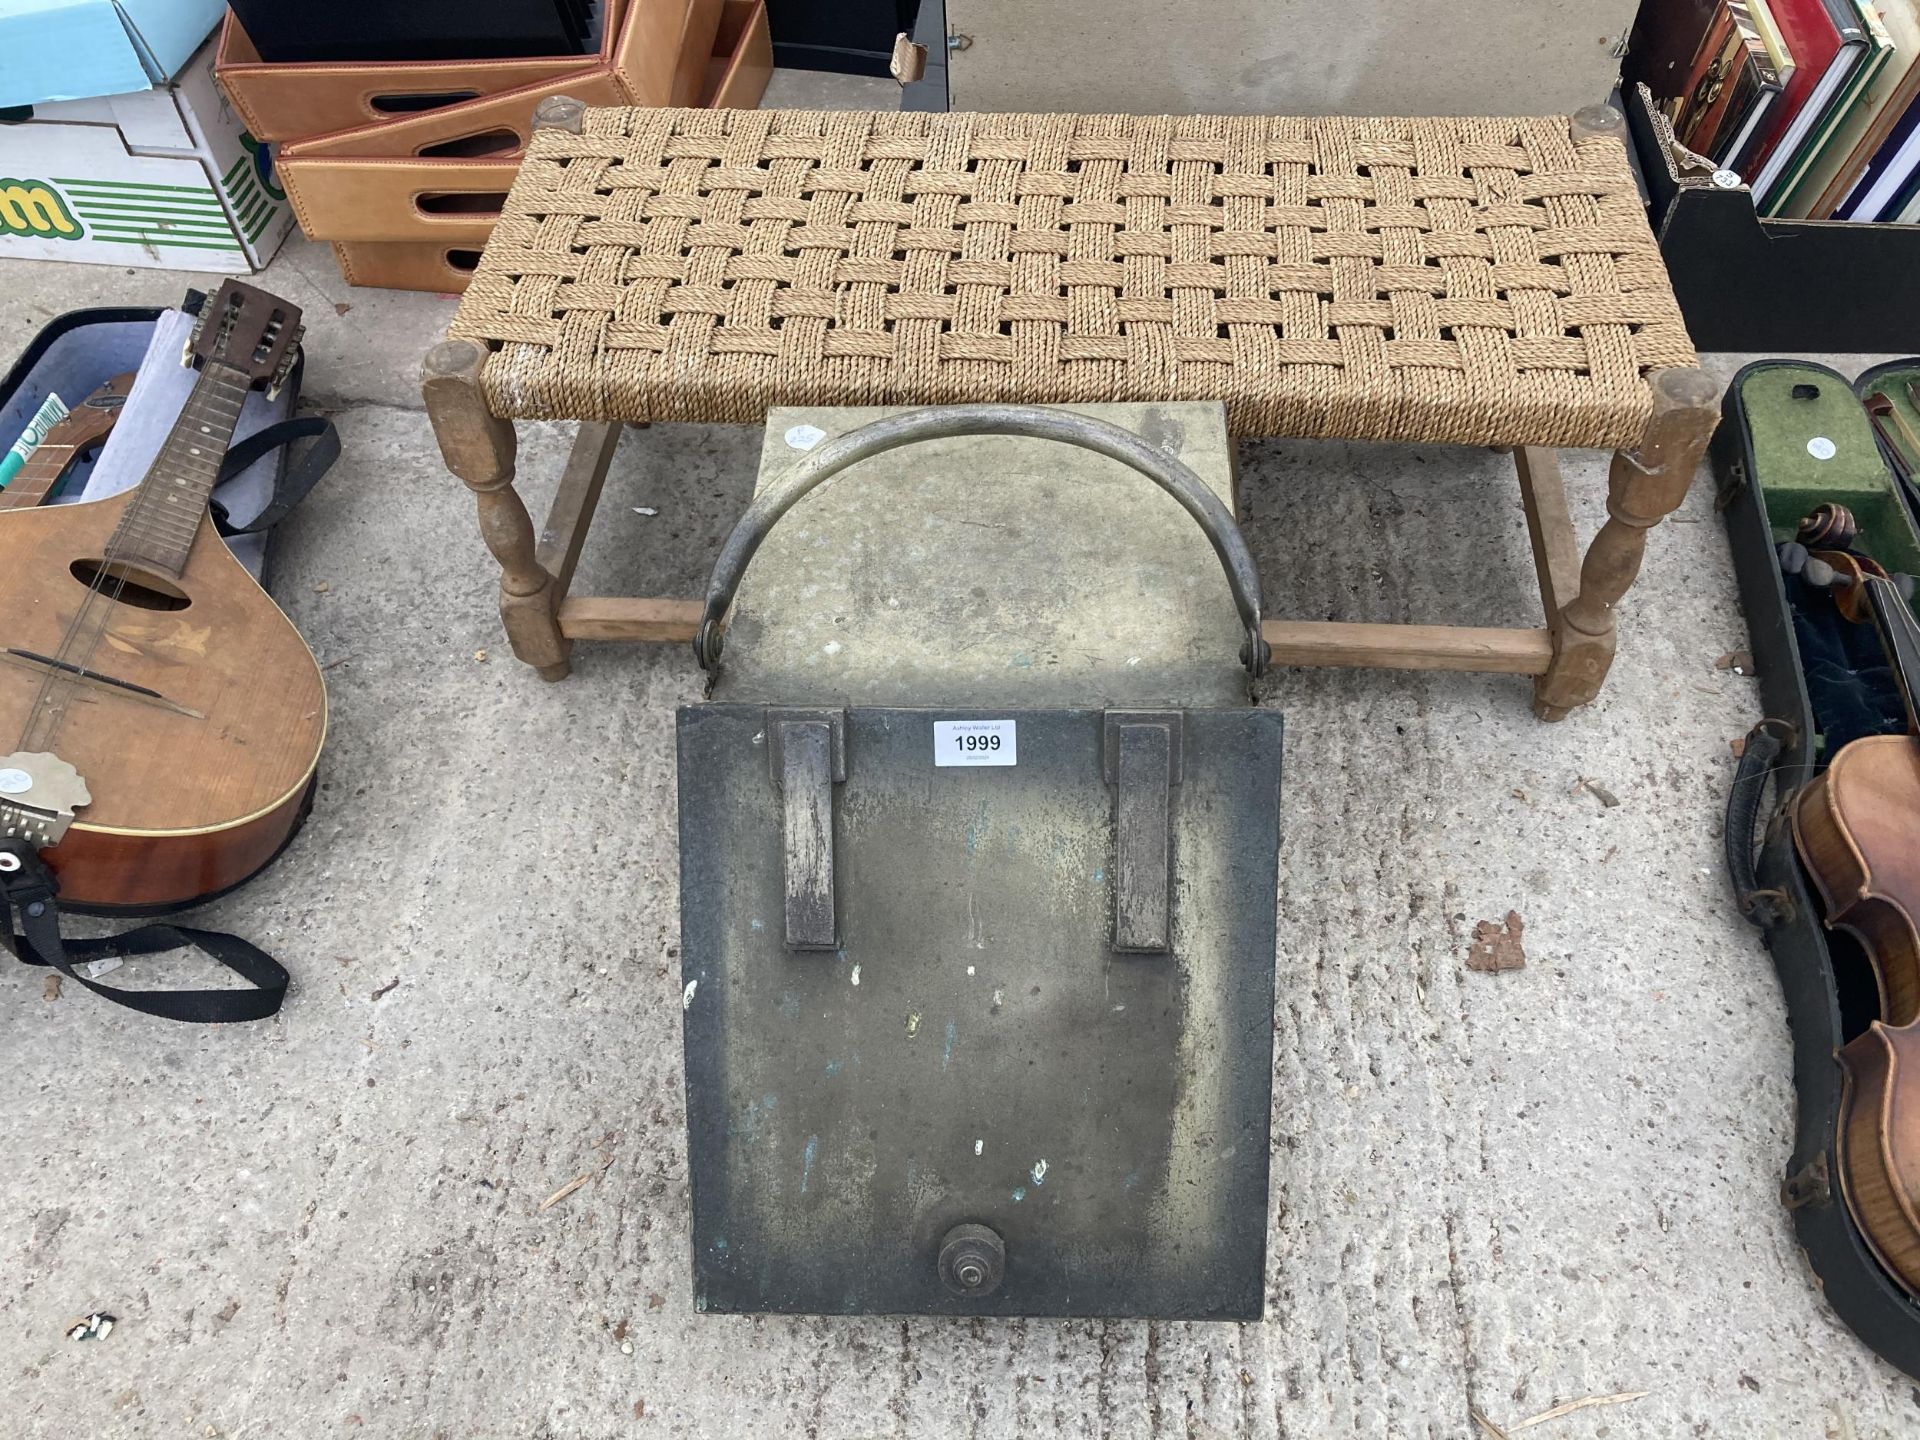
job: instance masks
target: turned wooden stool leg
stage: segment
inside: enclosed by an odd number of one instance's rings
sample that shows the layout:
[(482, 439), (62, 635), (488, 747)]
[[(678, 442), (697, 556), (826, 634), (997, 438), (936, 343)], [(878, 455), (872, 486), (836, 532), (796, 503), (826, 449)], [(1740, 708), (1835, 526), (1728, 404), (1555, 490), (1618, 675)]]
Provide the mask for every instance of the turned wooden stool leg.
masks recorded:
[(486, 352), (471, 341), (449, 340), (434, 347), (424, 361), (422, 387), (429, 418), (449, 470), (463, 480), (475, 495), (482, 537), (502, 570), (499, 608), (513, 654), (536, 668), (543, 679), (557, 682), (569, 673), (571, 644), (560, 632), (555, 610), (555, 578), (537, 562), (535, 530), (524, 504), (514, 489), (516, 442), (512, 424), (491, 414), (479, 381)]
[(1552, 622), (1554, 655), (1550, 668), (1536, 679), (1534, 709), (1540, 719), (1553, 721), (1596, 698), (1613, 660), (1616, 639), (1614, 607), (1638, 575), (1648, 531), (1682, 502), (1718, 418), (1718, 386), (1704, 371), (1675, 367), (1652, 374), (1653, 414), (1639, 449), (1615, 452), (1609, 475), (1608, 519), (1590, 545), (1581, 566), (1578, 593)]

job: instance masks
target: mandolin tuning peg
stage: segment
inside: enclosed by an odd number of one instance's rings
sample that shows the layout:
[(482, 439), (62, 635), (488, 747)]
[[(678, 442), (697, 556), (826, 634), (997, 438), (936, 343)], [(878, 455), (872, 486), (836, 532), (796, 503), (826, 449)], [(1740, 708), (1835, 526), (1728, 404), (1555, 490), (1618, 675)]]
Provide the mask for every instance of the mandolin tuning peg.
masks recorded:
[(207, 306), (203, 305), (201, 309), (194, 314), (194, 323), (183, 345), (181, 362), (184, 367), (191, 368), (195, 354), (203, 335), (207, 321)]
[(295, 330), (272, 376), (267, 390), (268, 398), (276, 398), (291, 374), (300, 354), (300, 344), (304, 337), (304, 326)]
[(1902, 573), (1890, 577), (1895, 588), (1905, 603), (1912, 605), (1916, 592), (1916, 580), (1913, 575)]
[(1782, 573), (1791, 576), (1800, 574), (1808, 562), (1809, 554), (1807, 547), (1797, 541), (1780, 542), (1776, 547), (1777, 562)]
[(1834, 588), (1841, 578), (1839, 574), (1831, 564), (1809, 556), (1802, 570), (1802, 577), (1809, 585), (1817, 589), (1828, 590)]

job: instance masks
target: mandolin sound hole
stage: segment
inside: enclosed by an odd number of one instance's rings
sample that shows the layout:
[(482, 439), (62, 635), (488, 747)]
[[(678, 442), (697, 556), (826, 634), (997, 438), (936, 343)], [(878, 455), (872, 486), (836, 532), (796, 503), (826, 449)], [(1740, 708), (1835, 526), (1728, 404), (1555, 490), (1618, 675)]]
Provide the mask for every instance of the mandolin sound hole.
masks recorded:
[(155, 611), (176, 611), (186, 609), (192, 602), (188, 595), (166, 578), (119, 563), (103, 564), (97, 559), (77, 559), (70, 564), (70, 572), (75, 580), (90, 589), (97, 588), (108, 598), (138, 608)]

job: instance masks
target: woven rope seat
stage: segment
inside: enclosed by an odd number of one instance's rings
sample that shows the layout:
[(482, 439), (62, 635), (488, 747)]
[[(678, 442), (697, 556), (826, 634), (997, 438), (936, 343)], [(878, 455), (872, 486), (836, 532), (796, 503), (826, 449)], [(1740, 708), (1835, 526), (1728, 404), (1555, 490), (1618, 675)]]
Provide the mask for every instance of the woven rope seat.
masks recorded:
[[(774, 408), (1219, 403), (1233, 435), (1480, 444), (1512, 450), (1545, 623), (1494, 627), (1262, 616), (1260, 642), (1276, 664), (1484, 670), (1533, 676), (1535, 713), (1556, 720), (1596, 698), (1617, 650), (1616, 610), (1640, 570), (1649, 532), (1683, 501), (1718, 417), (1719, 384), (1698, 366), (1635, 184), (1618, 113), (1595, 106), (1570, 117), (1418, 119), (1122, 116), (600, 109), (552, 96), (538, 109), (525, 159), (451, 327), (422, 363), (423, 396), (445, 459), (475, 495), (482, 535), (501, 570), (500, 611), (515, 654), (551, 681), (567, 675), (575, 641), (687, 642), (703, 632), (704, 603), (687, 597), (571, 594), (572, 577), (626, 421), (765, 422)], [(582, 422), (544, 523), (538, 530), (515, 487), (518, 419)], [(1605, 520), (1582, 549), (1556, 454), (1560, 447), (1611, 448)]]
[(800, 112), (589, 108), (580, 131), (539, 128), (449, 334), (482, 344), (487, 405), (500, 418), (761, 423), (770, 406), (1222, 400), (1234, 434), (1544, 446), (1635, 446), (1653, 412), (1647, 374), (1695, 360), (1619, 139), (1583, 134), (1564, 117), (1395, 119)]

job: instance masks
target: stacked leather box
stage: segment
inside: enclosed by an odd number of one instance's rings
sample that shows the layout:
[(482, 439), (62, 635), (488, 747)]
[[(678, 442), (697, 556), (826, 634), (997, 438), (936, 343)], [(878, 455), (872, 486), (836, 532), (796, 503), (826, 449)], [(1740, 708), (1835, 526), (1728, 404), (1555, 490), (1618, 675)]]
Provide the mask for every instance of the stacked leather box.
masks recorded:
[(604, 38), (599, 56), (363, 63), (264, 63), (230, 13), (222, 34), (215, 73), (254, 137), (278, 143), (277, 169), (301, 228), (310, 238), (331, 242), (344, 275), (353, 284), (452, 292), (464, 289), (518, 168), (535, 107), (548, 96), (569, 95), (592, 105), (688, 105), (753, 108), (774, 66), (764, 0), (604, 0)]

